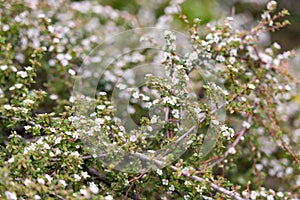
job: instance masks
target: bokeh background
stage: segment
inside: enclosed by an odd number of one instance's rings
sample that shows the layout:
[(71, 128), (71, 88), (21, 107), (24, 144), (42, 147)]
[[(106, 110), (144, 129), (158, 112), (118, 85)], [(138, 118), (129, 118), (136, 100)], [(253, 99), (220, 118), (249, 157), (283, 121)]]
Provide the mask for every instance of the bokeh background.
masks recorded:
[[(248, 29), (254, 25), (257, 21), (268, 0), (186, 0), (182, 5), (182, 9), (189, 19), (200, 18), (203, 24), (213, 21), (221, 19), (228, 16), (233, 16), (238, 20), (235, 20), (235, 25), (241, 28)], [(291, 25), (283, 29), (265, 36), (264, 42), (269, 43), (273, 41), (277, 41), (282, 46), (282, 50), (287, 50), (300, 47), (300, 1), (296, 0), (278, 0), (278, 8), (281, 9), (286, 8), (291, 14), (289, 18)], [(100, 0), (99, 2), (103, 5), (108, 5), (121, 10), (125, 10), (140, 17), (147, 19), (149, 24), (149, 19), (151, 8), (157, 18), (162, 15), (166, 5), (168, 4), (168, 1), (160, 0), (153, 0), (149, 1), (145, 0), (130, 0), (126, 1), (118, 0)], [(176, 28), (180, 28), (177, 25)]]

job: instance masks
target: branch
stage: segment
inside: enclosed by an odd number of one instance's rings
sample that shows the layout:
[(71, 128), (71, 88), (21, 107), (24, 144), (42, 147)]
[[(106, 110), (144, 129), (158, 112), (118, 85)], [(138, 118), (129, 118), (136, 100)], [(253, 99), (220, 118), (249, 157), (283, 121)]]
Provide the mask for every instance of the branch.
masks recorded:
[(111, 185), (111, 182), (106, 178), (104, 174), (101, 173), (97, 170), (91, 167), (88, 167), (87, 170), (87, 172), (95, 176), (100, 180), (109, 186)]
[[(82, 159), (85, 160), (91, 159), (93, 157), (91, 155), (87, 155), (85, 156), (81, 156)], [(61, 161), (61, 158), (50, 158), (49, 160), (52, 162), (57, 162)]]
[[(236, 200), (244, 200), (240, 195), (240, 194), (234, 191), (231, 191), (226, 189), (221, 186), (218, 185), (211, 182), (208, 182), (211, 188), (212, 188), (216, 191), (225, 194), (227, 197), (232, 198)], [(140, 153), (135, 153), (133, 155), (139, 158), (155, 164), (160, 167), (164, 166), (165, 163), (155, 159), (152, 159)], [(181, 171), (184, 176), (186, 176), (186, 177), (196, 181), (202, 182), (206, 181), (204, 179), (200, 177), (195, 175), (191, 175), (187, 172), (185, 171)], [(174, 166), (170, 166), (171, 169), (176, 172), (180, 170), (180, 169)]]

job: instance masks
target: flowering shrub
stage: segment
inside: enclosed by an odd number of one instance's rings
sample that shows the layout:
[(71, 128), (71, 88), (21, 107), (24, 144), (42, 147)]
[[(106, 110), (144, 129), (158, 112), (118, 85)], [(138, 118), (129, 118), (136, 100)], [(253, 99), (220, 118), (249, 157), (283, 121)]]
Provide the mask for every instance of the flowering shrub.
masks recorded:
[[(141, 35), (139, 41), (155, 45), (160, 51), (130, 51), (112, 44), (105, 46), (104, 51), (90, 52), (111, 35), (134, 28), (140, 28), (150, 23), (145, 16), (138, 16), (106, 6), (101, 5), (96, 1), (78, 1), (74, 2), (54, 1), (12, 1), (0, 1), (1, 16), (0, 31), (0, 90), (1, 112), (0, 191), (1, 199), (183, 199), (297, 199), (300, 191), (299, 120), (299, 105), (295, 105), (292, 90), (295, 84), (288, 70), (286, 60), (293, 55), (293, 51), (281, 52), (279, 43), (275, 43), (266, 48), (258, 47), (260, 33), (278, 30), (289, 23), (280, 19), (289, 14), (287, 10), (276, 12), (277, 2), (269, 2), (258, 24), (249, 31), (233, 29), (231, 24), (234, 19), (229, 17), (219, 24), (207, 24), (207, 31), (204, 35), (198, 26), (202, 23), (198, 18), (190, 23), (180, 9), (181, 1), (154, 3), (147, 13), (154, 13), (163, 7), (166, 12), (155, 21), (156, 16), (148, 17), (156, 22), (155, 27), (170, 28), (174, 19), (181, 19), (187, 28), (190, 52), (182, 55), (177, 34), (165, 30), (163, 42), (147, 37), (147, 33)], [(158, 73), (145, 73), (145, 85), (137, 87), (131, 86), (138, 83), (133, 66), (145, 63), (159, 60)], [(109, 64), (101, 77), (92, 69), (84, 70), (81, 64), (93, 66), (105, 59), (106, 52), (120, 57)], [(95, 77), (100, 80), (93, 82), (96, 91), (90, 95), (90, 91), (85, 89), (85, 80)], [(129, 102), (125, 109), (113, 99)], [(125, 76), (125, 81), (118, 82), (120, 75)], [(294, 112), (285, 110), (294, 105)], [(74, 82), (80, 91), (73, 90)], [(164, 72), (165, 76), (159, 76), (160, 70)], [(133, 120), (124, 122), (130, 116)], [(286, 124), (289, 119), (293, 126)]]

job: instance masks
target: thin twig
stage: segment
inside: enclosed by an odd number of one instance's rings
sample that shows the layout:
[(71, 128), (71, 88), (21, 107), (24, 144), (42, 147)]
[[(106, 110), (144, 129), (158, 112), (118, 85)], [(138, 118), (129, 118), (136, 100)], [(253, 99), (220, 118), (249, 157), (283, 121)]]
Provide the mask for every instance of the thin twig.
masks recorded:
[[(26, 121), (26, 120), (14, 117), (11, 117), (11, 120), (15, 121), (23, 121), (28, 122), (26, 123), (33, 126), (37, 125), (32, 121)], [(9, 118), (2, 116), (0, 116), (1, 119), (6, 120), (10, 120)], [(40, 125), (41, 129), (47, 129), (45, 127)]]
[[(212, 188), (216, 191), (224, 194), (228, 197), (232, 198), (236, 200), (244, 200), (240, 195), (240, 194), (235, 191), (230, 191), (224, 188), (223, 187), (211, 182), (208, 182), (211, 188)], [(154, 164), (155, 164), (160, 167), (165, 165), (165, 163), (161, 161), (154, 159), (152, 159), (140, 153), (136, 153), (133, 155), (141, 159), (152, 162)], [(186, 177), (196, 181), (202, 182), (206, 181), (204, 179), (195, 175), (191, 175), (186, 171), (181, 171), (184, 176), (186, 176)], [(180, 169), (174, 166), (170, 166), (171, 169), (176, 172), (180, 170)]]
[(104, 174), (103, 174), (97, 170), (91, 167), (88, 167), (87, 170), (87, 172), (95, 176), (100, 180), (106, 184), (110, 186), (111, 184), (111, 182), (106, 178)]

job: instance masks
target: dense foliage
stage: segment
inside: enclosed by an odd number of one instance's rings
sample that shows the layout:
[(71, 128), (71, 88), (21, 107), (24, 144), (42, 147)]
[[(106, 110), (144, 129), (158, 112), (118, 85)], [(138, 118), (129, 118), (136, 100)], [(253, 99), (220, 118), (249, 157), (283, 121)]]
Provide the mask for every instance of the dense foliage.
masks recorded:
[[(294, 55), (293, 51), (282, 52), (278, 42), (266, 47), (259, 46), (260, 36), (264, 32), (275, 31), (290, 23), (283, 18), (289, 14), (287, 10), (277, 11), (277, 4), (274, 0), (267, 4), (257, 25), (250, 30), (236, 30), (232, 25), (234, 18), (229, 17), (219, 23), (208, 23), (204, 32), (202, 20), (196, 18), (190, 22), (180, 8), (184, 1), (136, 1), (132, 2), (140, 12), (133, 14), (100, 4), (96, 1), (36, 1), (0, 0), (0, 119), (0, 197), (4, 199), (214, 199), (298, 199), (300, 194), (299, 117), (299, 104), (293, 92), (297, 84), (289, 71), (287, 59)], [(83, 65), (95, 65), (105, 58), (106, 52), (94, 51), (106, 39), (121, 32), (135, 28), (144, 28), (150, 25), (159, 28), (164, 28), (163, 42), (147, 37), (148, 29), (139, 41), (154, 45), (159, 51), (148, 49), (128, 51), (126, 42), (122, 48), (112, 45), (102, 49), (119, 58), (106, 67), (102, 75)], [(159, 70), (165, 71), (165, 76), (161, 77), (154, 73), (146, 73), (144, 87), (133, 87), (137, 81), (134, 68), (145, 63), (154, 63), (158, 61)], [(168, 29), (179, 24), (186, 28), (189, 53), (183, 51), (178, 43), (178, 34)], [(89, 91), (85, 91), (84, 81), (95, 77), (100, 81), (95, 83), (96, 91), (90, 95)], [(113, 98), (130, 102), (127, 110), (118, 107)], [(127, 119), (129, 115), (137, 125), (127, 131), (130, 122), (122, 123), (122, 118)], [(115, 81), (123, 74), (127, 74), (123, 83)], [(119, 93), (114, 97), (116, 89)], [(148, 114), (149, 110), (155, 113)]]

